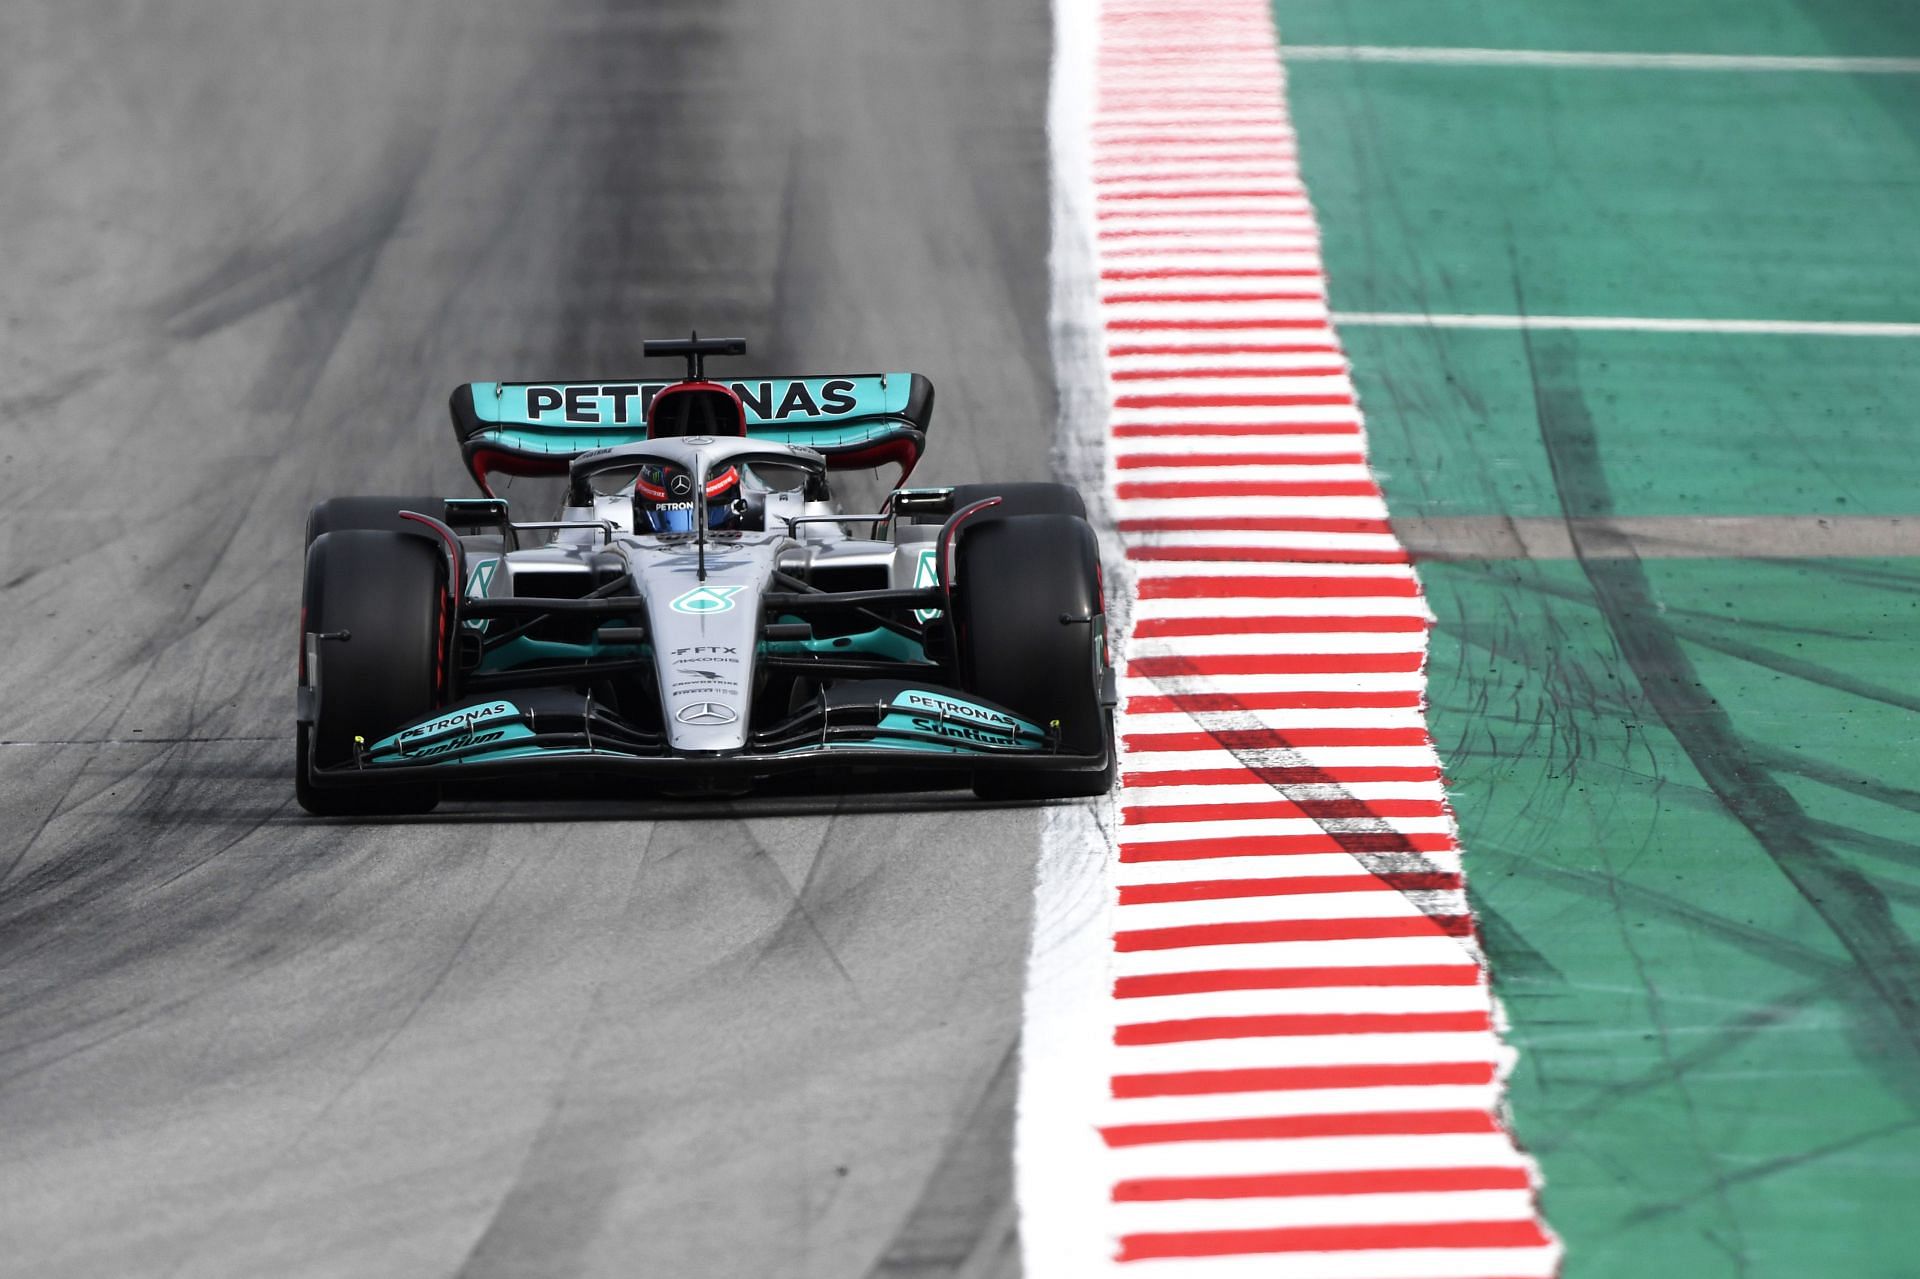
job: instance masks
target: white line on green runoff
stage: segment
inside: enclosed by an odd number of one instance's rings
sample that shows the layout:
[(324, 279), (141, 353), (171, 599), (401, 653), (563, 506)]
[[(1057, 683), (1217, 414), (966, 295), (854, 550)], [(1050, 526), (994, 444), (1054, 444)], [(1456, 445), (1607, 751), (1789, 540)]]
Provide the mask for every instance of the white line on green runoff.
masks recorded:
[(1398, 327), (1503, 330), (1651, 332), (1662, 333), (1895, 338), (1920, 338), (1920, 323), (1758, 320), (1647, 317), (1335, 312), (1329, 317), (1336, 326)]
[(1920, 58), (1601, 52), (1429, 47), (1304, 45), (1282, 45), (1281, 52), (1284, 61), (1330, 61), (1445, 66), (1742, 72), (1874, 74), (1920, 74)]

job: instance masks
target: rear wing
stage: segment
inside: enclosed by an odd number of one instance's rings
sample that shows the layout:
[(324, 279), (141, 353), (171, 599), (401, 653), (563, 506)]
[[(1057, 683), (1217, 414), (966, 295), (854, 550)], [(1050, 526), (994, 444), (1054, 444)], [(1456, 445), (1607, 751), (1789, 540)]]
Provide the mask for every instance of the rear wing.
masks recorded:
[[(566, 476), (570, 461), (582, 452), (645, 440), (647, 408), (669, 380), (462, 384), (451, 394), (450, 413), (468, 470), (489, 496), (488, 474)], [(832, 470), (865, 469), (889, 463), (901, 465), (903, 483), (922, 453), (934, 396), (932, 383), (917, 373), (726, 379), (745, 407), (749, 436), (822, 452)]]

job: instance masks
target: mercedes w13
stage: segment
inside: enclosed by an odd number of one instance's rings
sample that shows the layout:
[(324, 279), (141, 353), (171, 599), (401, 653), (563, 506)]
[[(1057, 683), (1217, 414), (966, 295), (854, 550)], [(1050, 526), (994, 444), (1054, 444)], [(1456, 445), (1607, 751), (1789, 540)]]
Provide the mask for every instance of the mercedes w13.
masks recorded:
[[(329, 815), (429, 812), (450, 784), (549, 776), (591, 777), (616, 797), (734, 795), (781, 774), (868, 775), (905, 786), (968, 787), (983, 798), (1052, 798), (1103, 794), (1114, 778), (1114, 688), (1097, 539), (1074, 489), (1042, 482), (894, 488), (867, 510), (847, 510), (833, 493), (841, 473), (896, 466), (903, 486), (926, 445), (934, 395), (928, 379), (912, 373), (709, 379), (706, 360), (745, 353), (742, 340), (694, 338), (645, 343), (645, 355), (686, 360), (681, 379), (465, 384), (452, 394), (452, 421), (476, 497), (334, 497), (309, 514), (298, 675), (296, 793), (308, 812)], [(557, 505), (528, 520), (494, 491), (497, 477), (547, 477), (564, 488)]]

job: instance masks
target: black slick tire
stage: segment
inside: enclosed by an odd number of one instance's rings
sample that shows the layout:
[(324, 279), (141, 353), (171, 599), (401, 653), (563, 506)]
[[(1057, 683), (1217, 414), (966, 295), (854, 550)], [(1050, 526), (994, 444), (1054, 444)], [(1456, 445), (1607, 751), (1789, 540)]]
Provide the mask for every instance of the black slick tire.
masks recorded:
[(956, 651), (961, 687), (1046, 727), (1058, 723), (1063, 751), (1078, 755), (1107, 757), (1105, 768), (1087, 771), (984, 771), (975, 776), (974, 792), (985, 799), (1038, 799), (1104, 795), (1115, 777), (1111, 712), (1100, 700), (1105, 638), (1098, 541), (1086, 521), (1065, 513), (1016, 515), (961, 530), (958, 544), (954, 617)]
[(409, 783), (318, 787), (312, 784), (310, 768), (335, 766), (352, 761), (356, 734), (370, 744), (438, 706), (449, 633), (444, 562), (432, 541), (405, 533), (349, 528), (320, 534), (308, 549), (303, 597), (304, 631), (349, 636), (319, 642), (319, 670), (306, 673), (321, 685), (315, 723), (296, 727), (296, 795), (303, 809), (320, 816), (390, 815), (428, 812), (440, 802), (438, 785)]
[(976, 517), (985, 519), (1031, 515), (1065, 515), (1084, 520), (1087, 514), (1084, 500), (1078, 491), (1067, 485), (1049, 482), (1017, 482), (999, 484), (977, 483), (955, 485), (953, 490), (952, 510), (957, 512), (977, 502), (991, 498), (1000, 498), (1000, 504)]
[(353, 530), (366, 530), (396, 532), (421, 531), (422, 526), (415, 522), (402, 520), (401, 512), (410, 511), (439, 518), (445, 506), (445, 499), (435, 496), (351, 496), (326, 499), (311, 507), (307, 521), (305, 542), (309, 546), (324, 533)]

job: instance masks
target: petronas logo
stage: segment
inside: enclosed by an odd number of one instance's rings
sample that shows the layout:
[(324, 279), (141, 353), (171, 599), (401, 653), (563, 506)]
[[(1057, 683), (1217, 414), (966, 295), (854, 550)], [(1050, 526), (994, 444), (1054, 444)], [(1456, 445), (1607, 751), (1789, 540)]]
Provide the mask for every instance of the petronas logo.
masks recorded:
[(731, 611), (734, 607), (734, 597), (744, 588), (737, 586), (703, 586), (690, 591), (672, 601), (670, 607), (677, 612), (694, 615), (706, 615)]

